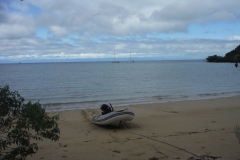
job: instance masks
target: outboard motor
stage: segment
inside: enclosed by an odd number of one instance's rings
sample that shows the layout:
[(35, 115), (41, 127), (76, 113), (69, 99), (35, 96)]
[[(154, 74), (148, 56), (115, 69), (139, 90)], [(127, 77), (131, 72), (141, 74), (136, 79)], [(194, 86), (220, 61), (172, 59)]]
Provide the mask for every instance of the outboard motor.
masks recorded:
[[(107, 105), (106, 104), (104, 104), (101, 106), (101, 109), (103, 112), (102, 112), (102, 115), (112, 112), (113, 111), (112, 105), (110, 104), (110, 106)], [(111, 107), (110, 106), (111, 106)]]

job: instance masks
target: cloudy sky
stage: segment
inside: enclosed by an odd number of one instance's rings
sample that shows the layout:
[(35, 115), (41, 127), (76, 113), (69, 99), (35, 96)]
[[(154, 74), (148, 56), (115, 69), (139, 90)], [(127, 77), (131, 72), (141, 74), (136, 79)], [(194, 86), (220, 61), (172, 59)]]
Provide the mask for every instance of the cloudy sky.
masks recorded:
[(240, 44), (240, 0), (130, 0), (120, 0), (116, 1), (110, 0), (93, 0), (89, 1), (69, 0), (0, 0), (0, 63), (10, 62), (61, 61), (111, 60), (115, 51), (117, 60), (127, 60), (131, 52), (132, 59), (205, 59), (207, 56), (216, 54), (222, 56), (234, 49)]

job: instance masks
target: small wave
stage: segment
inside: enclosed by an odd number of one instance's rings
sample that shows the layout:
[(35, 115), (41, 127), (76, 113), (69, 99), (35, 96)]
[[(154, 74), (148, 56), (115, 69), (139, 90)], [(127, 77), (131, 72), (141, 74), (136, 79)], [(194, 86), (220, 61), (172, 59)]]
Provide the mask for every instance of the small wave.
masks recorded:
[(220, 97), (225, 96), (223, 97), (228, 96), (232, 96), (239, 95), (240, 93), (240, 92), (223, 92), (219, 93), (212, 93), (198, 94), (199, 97)]
[(159, 95), (157, 96), (153, 96), (153, 98), (155, 98), (159, 100), (167, 99), (173, 96), (167, 95)]

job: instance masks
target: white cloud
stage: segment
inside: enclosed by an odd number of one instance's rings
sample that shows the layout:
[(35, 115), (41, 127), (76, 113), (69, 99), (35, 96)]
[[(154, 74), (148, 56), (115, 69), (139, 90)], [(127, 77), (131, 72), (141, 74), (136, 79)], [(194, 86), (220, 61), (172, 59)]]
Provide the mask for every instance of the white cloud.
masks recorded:
[(0, 39), (12, 39), (26, 37), (32, 35), (34, 33), (33, 30), (34, 29), (28, 28), (26, 26), (18, 24), (11, 25), (7, 24), (3, 24), (1, 25), (0, 26)]
[(58, 26), (50, 26), (50, 30), (54, 33), (54, 35), (58, 36), (62, 36), (67, 35), (67, 32), (65, 28)]
[(229, 11), (219, 11), (217, 12), (216, 12), (207, 17), (207, 18), (210, 22), (211, 20), (214, 21), (222, 21), (229, 20), (227, 21), (235, 20), (237, 18), (234, 13), (233, 13)]
[[(240, 32), (232, 24), (239, 23), (240, 11), (238, 7), (240, 4), (240, 0), (220, 0), (216, 1), (202, 0), (180, 0), (182, 1), (170, 0), (166, 1), (162, 0), (132, 0), (131, 2), (127, 0), (116, 1), (106, 0), (101, 1), (95, 0), (91, 1), (61, 0), (42, 0), (40, 1), (32, 0), (26, 1), (16, 1), (6, 4), (0, 2), (0, 59), (29, 58), (49, 58), (111, 58), (114, 50), (123, 58), (131, 52), (134, 57), (153, 56), (166, 58), (171, 57), (205, 58), (206, 56), (215, 54), (219, 55), (223, 55), (230, 50), (234, 49), (239, 43), (239, 36)], [(219, 24), (218, 30), (215, 34), (223, 32), (227, 34), (217, 39), (214, 36), (214, 32), (205, 35), (212, 35), (203, 39), (199, 39), (198, 35), (208, 31), (207, 24)], [(189, 33), (189, 26), (199, 26)], [(171, 38), (171, 35), (178, 35), (179, 39)], [(40, 30), (45, 31), (43, 36), (40, 36)], [(166, 39), (163, 35), (169, 35), (170, 38)], [(78, 38), (69, 38), (73, 35)], [(191, 34), (192, 39), (187, 38)], [(223, 29), (221, 24), (225, 24)], [(38, 37), (46, 37), (42, 39)]]
[(5, 18), (3, 23), (0, 23), (0, 39), (17, 39), (30, 36), (35, 34), (34, 31), (33, 19), (32, 18), (30, 15), (23, 16), (22, 14), (12, 13), (7, 14), (5, 9), (4, 13)]
[[(219, 21), (237, 20), (237, 17), (240, 16), (240, 12), (236, 5), (240, 3), (238, 0), (232, 0), (227, 2), (222, 0), (216, 2), (204, 0), (202, 1), (196, 0), (174, 1), (157, 1), (153, 0), (147, 1), (113, 1), (115, 2), (109, 0), (85, 2), (77, 1), (68, 1), (60, 0), (56, 2), (44, 0), (42, 1), (31, 1), (31, 3), (40, 7), (43, 11), (35, 20), (37, 25), (48, 28), (51, 26), (60, 26), (66, 29), (66, 31), (85, 35), (96, 35), (100, 34), (121, 35), (144, 35), (150, 32), (166, 33), (173, 32), (185, 32), (188, 30), (188, 26), (192, 23), (208, 23), (212, 21), (218, 22)], [(57, 33), (62, 33), (58, 29)]]
[(232, 37), (231, 35), (228, 39), (232, 41), (235, 40), (236, 40), (240, 41), (240, 36), (234, 35)]
[[(132, 57), (136, 58), (147, 57), (163, 59), (194, 59), (198, 58), (200, 59), (204, 59), (208, 56), (216, 54), (223, 56), (228, 52), (236, 47), (239, 43), (239, 41), (208, 40), (194, 39), (179, 39), (171, 40), (151, 39), (147, 41), (142, 42), (130, 41), (125, 41), (113, 39), (110, 38), (105, 40), (103, 44), (99, 45), (97, 42), (91, 41), (82, 41), (82, 46), (74, 46), (60, 43), (56, 40), (46, 42), (41, 40), (35, 41), (30, 40), (32, 39), (19, 40), (15, 40), (14, 46), (11, 41), (12, 40), (0, 40), (0, 44), (8, 44), (8, 45), (0, 47), (0, 60), (23, 59), (31, 59), (35, 60), (40, 59), (71, 59), (94, 58), (112, 58), (113, 53), (114, 49), (118, 58), (128, 58), (131, 51)], [(12, 50), (13, 46), (16, 50)]]

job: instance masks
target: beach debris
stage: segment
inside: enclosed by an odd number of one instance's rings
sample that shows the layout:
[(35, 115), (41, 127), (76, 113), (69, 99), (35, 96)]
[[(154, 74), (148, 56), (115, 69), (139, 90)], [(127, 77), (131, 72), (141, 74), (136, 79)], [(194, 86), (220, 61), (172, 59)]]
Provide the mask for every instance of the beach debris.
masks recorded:
[(199, 133), (201, 132), (191, 132), (188, 134), (194, 134)]
[(176, 111), (172, 111), (162, 110), (163, 112), (172, 113), (179, 113)]
[(165, 154), (159, 151), (156, 147), (152, 145), (153, 148), (159, 153), (165, 156), (165, 158), (169, 157)]
[(191, 157), (187, 159), (190, 160), (215, 160), (219, 158), (223, 158), (219, 156), (218, 157), (214, 156), (207, 155), (203, 155), (201, 156), (199, 157), (201, 158), (197, 158)]
[(113, 150), (113, 152), (117, 153), (121, 153), (121, 152), (117, 150)]
[(59, 145), (61, 147), (67, 147), (67, 143), (66, 145), (62, 145), (60, 142)]
[(235, 134), (238, 139), (240, 145), (240, 128), (237, 124), (234, 129)]
[(153, 157), (151, 158), (147, 159), (149, 160), (159, 160), (159, 158)]

